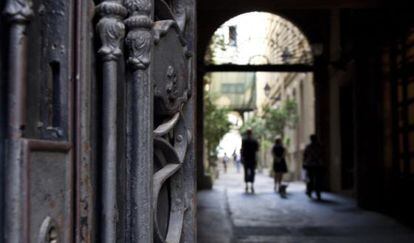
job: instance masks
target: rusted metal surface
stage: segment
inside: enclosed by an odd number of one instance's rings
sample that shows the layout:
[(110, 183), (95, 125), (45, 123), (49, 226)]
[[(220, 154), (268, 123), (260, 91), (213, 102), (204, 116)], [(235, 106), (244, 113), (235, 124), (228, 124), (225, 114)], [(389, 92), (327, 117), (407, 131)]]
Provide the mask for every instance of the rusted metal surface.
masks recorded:
[(29, 231), (27, 242), (33, 242), (37, 239), (41, 242), (49, 242), (50, 237), (44, 234), (44, 223), (49, 217), (54, 223), (52, 228), (49, 227), (49, 232), (54, 229), (56, 238), (60, 242), (72, 242), (73, 236), (73, 191), (74, 175), (72, 165), (72, 147), (70, 143), (39, 140), (29, 140), (23, 139), (22, 158), (23, 170), (28, 178), (23, 180), (23, 196), (21, 199), (26, 203), (25, 207), (25, 222), (26, 226)]
[[(10, 188), (7, 192), (7, 202), (14, 204), (13, 211), (6, 214), (6, 242), (34, 242), (38, 239), (42, 238), (43, 233), (42, 228), (43, 223), (49, 216), (55, 223), (55, 228), (58, 233), (57, 236), (60, 242), (71, 242), (73, 231), (72, 223), (73, 197), (73, 182), (74, 176), (72, 166), (72, 158), (71, 145), (66, 142), (57, 142), (41, 140), (17, 139), (9, 140), (9, 154), (8, 159), (15, 164), (8, 164), (7, 171), (11, 173), (6, 175), (6, 187)], [(11, 190), (16, 193), (10, 194)]]
[(72, 1), (56, 0), (9, 0), (5, 5), (5, 12), (9, 18), (8, 79), (7, 136), (0, 137), (7, 149), (5, 171), (6, 204), (5, 227), (6, 242), (195, 242), (195, 178), (193, 134), (194, 126), (193, 76), (194, 60), (192, 55), (194, 40), (194, 1), (134, 0)]
[[(65, 2), (47, 1), (33, 5), (32, 1), (16, 0), (11, 0), (6, 3), (5, 12), (10, 21), (9, 36), (10, 40), (8, 52), (9, 60), (8, 87), (9, 85), (7, 110), (8, 124), (6, 163), (5, 192), (6, 211), (5, 220), (5, 242), (49, 242), (54, 239), (60, 242), (72, 242), (74, 230), (73, 223), (73, 201), (74, 189), (73, 153), (71, 137), (68, 132), (71, 128), (71, 104), (70, 100), (72, 87), (69, 76), (71, 72), (71, 55), (66, 51), (70, 49), (70, 36), (67, 32), (70, 28), (70, 8)], [(43, 38), (42, 47), (36, 46), (36, 52), (29, 56), (28, 49), (38, 42), (28, 40)], [(37, 28), (52, 23), (57, 24), (41, 35), (36, 35)], [(34, 139), (27, 139), (28, 124), (33, 128), (37, 126), (37, 131), (30, 134)], [(34, 70), (41, 70), (41, 76), (26, 74)], [(65, 32), (64, 36), (57, 33), (52, 34), (55, 27)], [(29, 78), (31, 87), (40, 87), (37, 89), (28, 91)], [(42, 58), (42, 62), (35, 62), (34, 56)], [(38, 109), (46, 104), (50, 104), (44, 109)], [(38, 93), (39, 88), (43, 87), (42, 93)], [(35, 14), (32, 9), (38, 10)], [(37, 102), (31, 103), (35, 98)], [(28, 114), (41, 114), (35, 116)], [(61, 142), (50, 140), (62, 140)]]
[(93, 44), (90, 38), (90, 33), (95, 33), (95, 27), (91, 20), (94, 15), (94, 5), (92, 0), (87, 1), (81, 0), (77, 0), (75, 9), (76, 13), (76, 29), (75, 62), (75, 75), (76, 89), (75, 93), (76, 103), (75, 129), (76, 163), (76, 211), (75, 218), (76, 224), (75, 229), (75, 242), (97, 242), (96, 233), (97, 228), (96, 224), (97, 220), (97, 202), (100, 200), (96, 198), (97, 182), (96, 183), (97, 172), (96, 144), (94, 141), (94, 135), (98, 127), (94, 126), (96, 105), (94, 101), (94, 87), (95, 77), (94, 73), (96, 68), (95, 61), (95, 52)]

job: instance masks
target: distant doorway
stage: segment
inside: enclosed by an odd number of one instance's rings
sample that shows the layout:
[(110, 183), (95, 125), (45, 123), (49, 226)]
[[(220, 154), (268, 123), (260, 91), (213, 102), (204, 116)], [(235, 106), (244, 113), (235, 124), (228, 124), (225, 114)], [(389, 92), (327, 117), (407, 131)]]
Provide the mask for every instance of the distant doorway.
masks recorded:
[[(205, 148), (204, 165), (208, 172), (217, 177), (217, 168), (221, 166), (224, 155), (238, 154), (242, 136), (247, 127), (251, 127), (254, 131), (255, 136), (260, 140), (260, 151), (258, 155), (258, 169), (262, 171), (270, 168), (272, 163), (271, 147), (275, 138), (282, 137), (288, 152), (287, 156), (289, 171), (285, 178), (292, 181), (303, 179), (302, 164), (302, 155), (310, 134), (315, 133), (315, 93), (313, 79), (313, 52), (307, 39), (301, 31), (291, 22), (279, 16), (270, 13), (260, 12), (251, 12), (234, 17), (227, 21), (218, 28), (213, 35), (204, 57), (205, 71), (203, 80), (205, 102), (223, 112), (239, 114), (240, 121), (235, 124), (228, 115), (229, 122), (226, 133), (220, 134), (211, 134), (220, 130), (218, 126), (214, 130), (214, 121), (208, 112), (212, 110), (204, 108), (205, 125), (204, 140), (207, 144)], [(269, 111), (283, 115), (289, 105), (293, 109), (290, 121), (275, 119), (273, 121), (266, 118)], [(210, 137), (221, 135), (221, 141), (211, 146)], [(231, 142), (230, 137), (238, 140)], [(268, 123), (274, 123), (271, 127)]]

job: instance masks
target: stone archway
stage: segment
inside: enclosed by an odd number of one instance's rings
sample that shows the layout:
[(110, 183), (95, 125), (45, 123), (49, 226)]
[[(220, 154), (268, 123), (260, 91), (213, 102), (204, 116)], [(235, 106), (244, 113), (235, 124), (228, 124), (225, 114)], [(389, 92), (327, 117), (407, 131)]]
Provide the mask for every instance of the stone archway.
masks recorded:
[[(300, 175), (300, 163), (301, 153), (309, 135), (315, 132), (315, 115), (314, 100), (315, 92), (313, 82), (313, 53), (309, 41), (298, 27), (288, 20), (277, 15), (265, 12), (249, 12), (235, 17), (222, 24), (213, 34), (204, 56), (204, 67), (200, 68), (205, 72), (199, 72), (199, 78), (204, 77), (203, 82), (220, 79), (219, 83), (214, 82), (208, 85), (215, 92), (220, 92), (220, 85), (226, 88), (226, 95), (221, 99), (217, 99), (225, 106), (231, 109), (247, 111), (261, 110), (262, 104), (278, 107), (277, 97), (281, 100), (292, 99), (297, 103), (299, 112), (306, 117), (299, 120), (299, 125), (293, 132), (289, 131), (289, 141), (293, 141), (291, 147), (291, 159), (295, 161), (292, 166), (294, 172), (292, 178), (299, 179)], [(253, 75), (255, 85), (250, 87), (255, 88), (253, 97), (246, 89), (242, 93), (254, 98), (254, 108), (250, 99), (239, 99), (239, 95), (231, 93), (229, 87), (243, 86), (240, 80), (249, 80), (246, 75)], [(262, 88), (270, 82), (272, 86), (266, 98)], [(310, 120), (312, 121), (310, 126), (302, 123)], [(203, 159), (199, 157), (199, 163), (200, 167)], [(205, 92), (202, 87), (199, 92)], [(198, 149), (202, 149), (200, 143)], [(267, 157), (264, 153), (261, 157)], [(220, 82), (227, 82), (225, 85)]]

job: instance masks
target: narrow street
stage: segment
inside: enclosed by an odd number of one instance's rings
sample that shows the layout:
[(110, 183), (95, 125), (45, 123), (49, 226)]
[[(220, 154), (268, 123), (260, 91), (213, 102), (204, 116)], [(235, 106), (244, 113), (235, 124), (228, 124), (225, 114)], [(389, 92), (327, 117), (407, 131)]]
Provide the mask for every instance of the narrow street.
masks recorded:
[(363, 210), (358, 208), (352, 199), (329, 193), (324, 193), (322, 203), (310, 199), (304, 194), (305, 186), (302, 182), (289, 183), (287, 198), (282, 198), (273, 191), (273, 181), (266, 172), (256, 174), (255, 194), (248, 194), (244, 193), (243, 170), (238, 173), (231, 167), (225, 175), (221, 170), (219, 178), (215, 182), (214, 189), (210, 191), (202, 191), (198, 193), (198, 243), (217, 243), (238, 242), (242, 243), (253, 242), (279, 242), (283, 243), (316, 242), (330, 242), (334, 243), (349, 242), (370, 242), (374, 243), (391, 242), (405, 243), (414, 242), (414, 231), (400, 224), (393, 219), (378, 213)]

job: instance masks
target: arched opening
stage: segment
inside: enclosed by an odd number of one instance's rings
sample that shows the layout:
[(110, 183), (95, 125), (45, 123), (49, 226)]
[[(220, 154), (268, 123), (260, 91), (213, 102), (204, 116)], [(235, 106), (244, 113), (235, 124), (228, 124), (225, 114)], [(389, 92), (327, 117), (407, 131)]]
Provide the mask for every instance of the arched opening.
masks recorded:
[[(239, 170), (237, 159), (240, 155), (241, 140), (247, 128), (251, 128), (260, 145), (257, 162), (257, 170), (271, 176), (273, 160), (271, 150), (275, 138), (281, 137), (285, 145), (288, 171), (285, 175), (285, 181), (299, 181), (303, 178), (302, 163), (303, 151), (310, 135), (315, 133), (315, 96), (312, 67), (313, 63), (313, 52), (307, 39), (297, 26), (286, 19), (274, 14), (263, 12), (249, 12), (235, 17), (225, 22), (214, 32), (204, 57), (204, 62), (208, 71), (203, 75), (205, 101), (211, 106), (224, 113), (234, 113), (238, 114), (240, 124), (235, 125), (230, 122), (221, 130), (216, 126), (224, 116), (212, 118), (211, 108), (205, 108), (204, 134), (205, 148), (204, 164), (207, 173), (211, 175), (213, 181), (228, 167)], [(216, 136), (221, 136), (220, 142), (214, 141)]]
[[(271, 155), (260, 150), (261, 161), (264, 173), (256, 173), (256, 191), (254, 195), (244, 193), (243, 173), (221, 173), (211, 191), (199, 191), (200, 221), (217, 216), (213, 210), (215, 204), (219, 214), (221, 208), (225, 208), (225, 218), (230, 220), (231, 233), (223, 223), (217, 226), (217, 230), (234, 236), (234, 242), (275, 242), (284, 241), (301, 242), (314, 241), (337, 241), (339, 235), (346, 241), (362, 242), (370, 236), (378, 242), (394, 242), (395, 233), (381, 234), (385, 228), (402, 228), (399, 224), (389, 223), (390, 219), (380, 213), (384, 212), (412, 222), (412, 194), (406, 193), (413, 188), (407, 178), (412, 178), (410, 149), (412, 129), (407, 108), (412, 106), (408, 85), (412, 83), (410, 74), (398, 72), (412, 63), (412, 27), (397, 28), (405, 17), (400, 18), (386, 11), (372, 14), (364, 10), (345, 10), (340, 7), (326, 10), (277, 8), (276, 3), (259, 5), (261, 10), (278, 11), (300, 25), (303, 32), (293, 24), (280, 25), (292, 30), (284, 33), (300, 33), (295, 35), (297, 39), (306, 39), (304, 32), (310, 41), (286, 41), (290, 37), (280, 38), (288, 43), (288, 49), (271, 39), (276, 33), (261, 30), (269, 24), (257, 24), (259, 12), (245, 14), (247, 26), (245, 31), (235, 26), (235, 17), (214, 31), (220, 21), (249, 8), (251, 3), (240, 1), (240, 6), (205, 6), (199, 32), (204, 44), (213, 36), (209, 46), (200, 56), (199, 82), (204, 84), (202, 92), (212, 96), (215, 105), (238, 113), (243, 122), (253, 128), (261, 127), (264, 102), (274, 109), (283, 107), (282, 100), (294, 100), (298, 115), (297, 122), (313, 120), (315, 124), (293, 129), (283, 127), (283, 141), (290, 152), (287, 156), (289, 171), (284, 179), (290, 182), (301, 177), (301, 149), (309, 142), (295, 143), (313, 131), (319, 136), (324, 147), (324, 188), (322, 201), (307, 198), (304, 187), (294, 183), (289, 183), (287, 200), (282, 199), (272, 189), (273, 180), (269, 175), (269, 165), (272, 161)], [(215, 165), (223, 167), (222, 157), (227, 146), (222, 144)], [(199, 242), (227, 242), (203, 237), (208, 240)], [(285, 82), (290, 79), (302, 80), (307, 82)], [(254, 19), (247, 19), (248, 14), (256, 15)], [(232, 133), (241, 128), (232, 126)], [(369, 209), (380, 212), (376, 213), (365, 211)], [(227, 155), (235, 150), (228, 148)], [(363, 228), (371, 231), (361, 232)], [(265, 134), (261, 131), (253, 134)], [(412, 235), (406, 238), (412, 241)], [(342, 233), (345, 228), (350, 230)]]
[(251, 65), (262, 65), (271, 64), (275, 65), (282, 64), (313, 64), (312, 50), (307, 39), (300, 29), (294, 24), (288, 20), (275, 14), (264, 12), (249, 12), (232, 18), (221, 25), (214, 33), (210, 40), (204, 59), (205, 64), (213, 64), (217, 65), (224, 64)]

